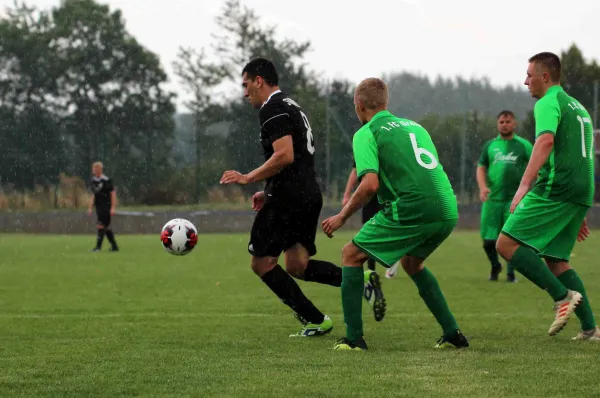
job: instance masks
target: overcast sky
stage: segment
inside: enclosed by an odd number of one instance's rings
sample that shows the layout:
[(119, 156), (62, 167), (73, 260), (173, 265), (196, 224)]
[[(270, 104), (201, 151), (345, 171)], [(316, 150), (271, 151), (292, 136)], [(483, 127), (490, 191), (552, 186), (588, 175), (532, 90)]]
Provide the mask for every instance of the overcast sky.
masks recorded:
[[(521, 84), (524, 79), (528, 57), (539, 51), (560, 52), (574, 42), (580, 47), (586, 57), (600, 60), (600, 30), (597, 24), (600, 8), (600, 0), (578, 0), (571, 3), (555, 0), (511, 0), (495, 1), (473, 0), (371, 0), (354, 3), (340, 0), (310, 0), (294, 1), (272, 0), (241, 0), (256, 11), (266, 23), (279, 25), (279, 35), (300, 40), (311, 40), (314, 49), (306, 58), (313, 69), (323, 72), (324, 77), (345, 77), (356, 83), (363, 78), (388, 72), (404, 70), (429, 75), (476, 77), (488, 76), (494, 85)], [(143, 45), (159, 55), (172, 80), (170, 87), (177, 92), (182, 92), (172, 74), (171, 64), (179, 46), (211, 47), (211, 33), (216, 32), (215, 18), (223, 7), (222, 0), (105, 0), (100, 2), (122, 9), (129, 30)], [(59, 0), (28, 0), (28, 4), (46, 8), (59, 4)], [(12, 5), (12, 0), (0, 0), (1, 8)]]

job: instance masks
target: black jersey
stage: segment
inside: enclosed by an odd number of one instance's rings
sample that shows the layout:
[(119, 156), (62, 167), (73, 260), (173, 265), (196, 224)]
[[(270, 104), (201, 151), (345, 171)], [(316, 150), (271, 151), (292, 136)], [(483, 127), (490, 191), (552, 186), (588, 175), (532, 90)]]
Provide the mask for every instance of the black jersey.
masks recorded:
[(111, 207), (112, 203), (111, 194), (114, 189), (112, 181), (109, 177), (103, 175), (99, 177), (94, 176), (90, 182), (91, 189), (94, 195), (94, 203), (97, 211), (109, 211)]
[(314, 163), (314, 155), (315, 151), (313, 134), (308, 119), (298, 104), (282, 92), (277, 91), (263, 104), (259, 112), (261, 130), (260, 137), (266, 161), (273, 155), (274, 151), (272, 144), (277, 140), (287, 135), (291, 135), (293, 140), (294, 162), (266, 181), (265, 191), (268, 200), (300, 202), (311, 201), (314, 197), (320, 200), (321, 192), (317, 181)]

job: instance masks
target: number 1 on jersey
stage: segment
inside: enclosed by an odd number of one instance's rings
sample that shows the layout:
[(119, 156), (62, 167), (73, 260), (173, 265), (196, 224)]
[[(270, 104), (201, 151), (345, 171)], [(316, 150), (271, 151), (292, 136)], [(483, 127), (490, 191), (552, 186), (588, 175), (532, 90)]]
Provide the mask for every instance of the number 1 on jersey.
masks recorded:
[[(582, 150), (582, 155), (585, 159), (586, 157), (586, 152), (585, 133), (585, 123), (587, 123), (591, 125), (591, 120), (588, 118), (582, 118), (582, 117), (578, 115), (577, 118), (580, 123), (581, 128)], [(593, 140), (593, 132), (592, 135), (592, 145), (590, 146), (589, 157), (592, 158)]]

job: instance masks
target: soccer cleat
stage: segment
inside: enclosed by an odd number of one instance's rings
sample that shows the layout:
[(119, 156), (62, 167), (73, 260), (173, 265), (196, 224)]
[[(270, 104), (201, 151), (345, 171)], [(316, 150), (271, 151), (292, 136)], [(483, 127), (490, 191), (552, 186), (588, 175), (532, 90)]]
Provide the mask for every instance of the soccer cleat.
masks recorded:
[(108, 249), (110, 250), (108, 251), (113, 252), (119, 252), (119, 248), (117, 247), (112, 247)]
[(502, 270), (502, 266), (500, 265), (496, 266), (493, 266), (490, 273), (489, 281), (498, 281), (498, 276), (501, 272)]
[(517, 281), (517, 280), (514, 273), (510, 274), (507, 274), (507, 280), (505, 280), (509, 283), (516, 283)]
[(89, 251), (92, 252), (97, 252), (101, 251), (101, 249), (97, 247), (94, 248)]
[(559, 333), (566, 325), (570, 317), (576, 309), (580, 304), (582, 300), (582, 295), (575, 291), (569, 290), (567, 296), (562, 300), (555, 302), (554, 308), (555, 314), (555, 319), (550, 328), (548, 332), (549, 336), (553, 336)]
[(307, 321), (297, 314), (295, 314), (296, 319), (297, 319), (304, 325), (301, 331), (295, 334), (290, 335), (289, 337), (311, 337), (324, 335), (330, 332), (333, 328), (333, 324), (331, 320), (326, 314), (322, 323), (318, 324), (314, 324)]
[(333, 348), (335, 350), (358, 350), (356, 351), (364, 350), (368, 350), (367, 344), (362, 336), (357, 341), (351, 342), (345, 337), (338, 340), (335, 344)]
[(442, 336), (437, 342), (434, 348), (465, 348), (469, 347), (469, 343), (466, 337), (460, 330), (456, 330), (455, 334), (453, 336), (449, 337)]
[(385, 275), (387, 279), (391, 279), (397, 275), (398, 270), (400, 262), (401, 261), (398, 261), (391, 267), (387, 269)]
[(380, 276), (374, 271), (368, 270), (364, 272), (364, 297), (371, 306), (373, 310), (375, 320), (379, 322), (384, 318), (386, 310), (386, 304), (384, 295), (381, 286)]
[(600, 328), (596, 327), (597, 328), (586, 331), (580, 331), (577, 336), (573, 337), (572, 340), (577, 341), (581, 340), (582, 341), (600, 341)]

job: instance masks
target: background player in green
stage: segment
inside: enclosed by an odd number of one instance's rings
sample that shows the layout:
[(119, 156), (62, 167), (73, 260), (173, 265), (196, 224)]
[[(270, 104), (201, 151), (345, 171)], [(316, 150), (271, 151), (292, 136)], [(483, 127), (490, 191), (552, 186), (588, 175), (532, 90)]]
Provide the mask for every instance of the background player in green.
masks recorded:
[[(512, 214), (504, 226), (497, 243), (497, 251), (520, 272), (539, 287), (547, 291), (555, 302), (555, 319), (548, 332), (553, 337), (563, 328), (574, 311), (581, 322), (581, 332), (573, 339), (600, 341), (600, 334), (583, 283), (576, 272), (569, 265), (571, 252), (577, 240), (584, 240), (589, 234), (585, 218), (587, 210), (593, 205), (593, 132), (590, 115), (578, 101), (566, 93), (560, 85), (561, 64), (557, 55), (550, 53), (540, 53), (530, 58), (525, 82), (532, 96), (539, 99), (534, 108), (536, 131), (536, 140), (531, 158), (511, 205)], [(539, 176), (533, 190), (528, 190), (539, 172)]]
[[(490, 281), (497, 281), (502, 268), (496, 249), (496, 241), (503, 225), (510, 214), (510, 204), (519, 186), (520, 181), (529, 160), (532, 149), (531, 143), (525, 139), (515, 134), (516, 122), (514, 114), (511, 110), (502, 110), (497, 117), (497, 127), (500, 134), (495, 138), (485, 143), (482, 149), (476, 173), (482, 203), (480, 232), (483, 242), (483, 248), (491, 264)], [(509, 265), (507, 271), (507, 282), (516, 282), (513, 268)]]
[(356, 113), (363, 126), (353, 137), (353, 146), (357, 175), (361, 180), (357, 189), (339, 214), (322, 222), (323, 230), (329, 237), (376, 194), (384, 207), (370, 221), (366, 223), (350, 243), (346, 244), (342, 252), (342, 303), (347, 336), (337, 342), (333, 349), (352, 350), (368, 349), (363, 337), (362, 306), (363, 284), (363, 264), (369, 256), (389, 268), (400, 259), (403, 268), (417, 286), (420, 296), (443, 329), (443, 335), (436, 346), (468, 347), (468, 341), (460, 331), (434, 275), (422, 263), (450, 234), (456, 225), (458, 217), (456, 198), (447, 176), (438, 160), (436, 149), (427, 131), (420, 125), (410, 120), (398, 118), (387, 111), (388, 91), (386, 84), (378, 78), (370, 78), (361, 82), (355, 90), (354, 100)]

